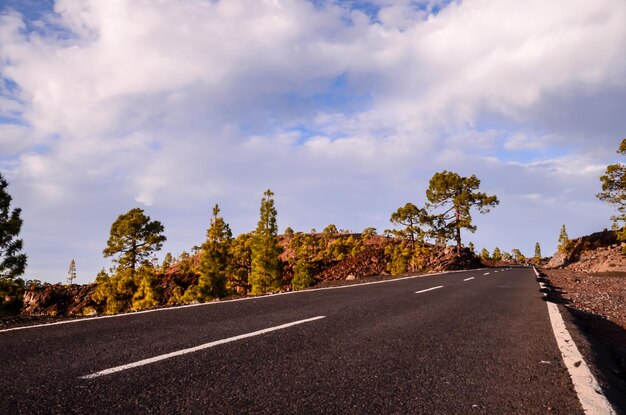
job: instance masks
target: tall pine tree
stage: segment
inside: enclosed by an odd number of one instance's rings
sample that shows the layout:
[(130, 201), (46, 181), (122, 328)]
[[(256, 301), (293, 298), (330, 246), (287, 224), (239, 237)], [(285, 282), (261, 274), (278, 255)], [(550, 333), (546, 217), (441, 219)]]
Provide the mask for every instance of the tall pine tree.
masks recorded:
[(490, 196), (478, 191), (481, 181), (474, 175), (467, 177), (463, 177), (456, 173), (445, 171), (437, 173), (430, 180), (426, 193), (428, 201), (427, 206), (429, 210), (437, 210), (441, 213), (431, 215), (429, 219), (437, 239), (446, 240), (452, 239), (456, 241), (457, 255), (460, 256), (462, 244), (461, 239), (461, 229), (466, 229), (471, 232), (475, 231), (477, 227), (472, 224), (471, 209), (475, 208), (481, 213), (488, 213), (492, 207), (498, 206), (499, 202), (495, 195)]
[(219, 214), (220, 210), (218, 204), (213, 207), (213, 215), (210, 226), (207, 232), (207, 241), (202, 245), (200, 267), (200, 275), (198, 283), (198, 301), (204, 301), (211, 298), (218, 298), (226, 295), (226, 285), (229, 255), (229, 250), (232, 240), (232, 233), (229, 226)]
[(536, 263), (540, 262), (542, 258), (540, 245), (539, 242), (536, 242), (535, 246), (535, 250), (534, 259)]
[(152, 253), (161, 249), (162, 245), (166, 238), (163, 234), (164, 228), (160, 222), (155, 220), (151, 220), (149, 216), (145, 215), (143, 210), (139, 208), (135, 208), (124, 214), (119, 215), (115, 222), (111, 225), (110, 236), (107, 242), (107, 247), (102, 251), (105, 257), (120, 255), (115, 260), (118, 264), (120, 270), (130, 269), (130, 277), (134, 277), (135, 270), (142, 260), (149, 258)]
[(256, 295), (265, 293), (280, 289), (281, 285), (281, 271), (279, 257), (281, 250), (278, 243), (278, 239), (277, 212), (274, 204), (273, 193), (269, 188), (264, 194), (261, 202), (260, 213), (260, 219), (253, 238), (252, 247), (252, 267), (249, 282), (251, 286), (251, 294)]
[(18, 208), (11, 210), (10, 206), (12, 198), (6, 191), (8, 184), (0, 173), (0, 278), (7, 278), (12, 280), (23, 274), (27, 263), (27, 258), (25, 254), (21, 253), (23, 246), (23, 240), (17, 239), (23, 222), (20, 216), (22, 210)]
[(558, 249), (561, 251), (565, 251), (567, 246), (569, 242), (569, 237), (566, 228), (565, 224), (563, 224), (560, 233), (558, 241), (559, 245), (558, 244)]
[(71, 285), (76, 277), (76, 264), (74, 259), (72, 259), (69, 267), (68, 272), (67, 283)]

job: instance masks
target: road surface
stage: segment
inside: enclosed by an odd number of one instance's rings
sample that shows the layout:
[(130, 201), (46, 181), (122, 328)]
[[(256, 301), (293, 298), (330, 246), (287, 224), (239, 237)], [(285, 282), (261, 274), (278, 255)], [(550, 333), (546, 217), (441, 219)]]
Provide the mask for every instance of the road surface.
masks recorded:
[(188, 307), (110, 318), (0, 332), (0, 413), (119, 413), (234, 413), (321, 413), (510, 414), (583, 413), (562, 360), (549, 321), (547, 308), (531, 267), (467, 271), (331, 289), (318, 290)]

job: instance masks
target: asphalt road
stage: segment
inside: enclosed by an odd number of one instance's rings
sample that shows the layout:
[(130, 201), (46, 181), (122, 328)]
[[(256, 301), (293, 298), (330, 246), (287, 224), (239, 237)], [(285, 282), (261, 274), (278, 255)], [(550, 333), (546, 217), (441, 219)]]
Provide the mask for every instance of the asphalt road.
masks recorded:
[[(60, 413), (168, 413), (272, 413), (320, 413), (511, 414), (582, 413), (552, 333), (547, 310), (532, 269), (522, 268), (508, 270), (496, 269), (452, 273), (380, 283), (227, 302), (0, 333), (0, 414)], [(202, 345), (206, 348), (98, 377), (83, 378), (105, 370)], [(318, 319), (219, 344), (213, 342), (323, 315)]]

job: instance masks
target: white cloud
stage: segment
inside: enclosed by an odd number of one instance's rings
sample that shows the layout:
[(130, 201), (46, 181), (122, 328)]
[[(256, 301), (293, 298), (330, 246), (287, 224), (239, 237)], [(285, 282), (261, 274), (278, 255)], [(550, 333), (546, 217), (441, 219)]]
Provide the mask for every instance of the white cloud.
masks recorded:
[[(208, 208), (217, 201), (238, 232), (254, 227), (261, 192), (269, 186), (276, 192), (283, 225), (306, 229), (333, 222), (342, 227), (387, 226), (388, 213), (409, 200), (423, 202), (423, 191), (432, 173), (444, 169), (479, 175), (486, 189), (501, 196), (502, 205), (479, 223), (486, 231), (471, 238), (514, 238), (514, 230), (505, 237), (495, 231), (507, 225), (522, 233), (520, 240), (544, 238), (553, 218), (599, 226), (608, 209), (595, 200), (599, 175), (614, 154), (626, 104), (626, 4), (620, 0), (551, 2), (467, 0), (448, 4), (442, 1), (375, 1), (379, 14), (372, 19), (348, 2), (326, 2), (321, 6), (302, 0), (264, 1), (59, 1), (34, 32), (27, 30), (26, 18), (13, 12), (0, 16), (0, 76), (6, 81), (0, 85), (0, 150), (9, 160), (0, 161), (11, 170), (12, 188), (26, 215), (25, 239), (31, 250), (30, 271), (51, 278), (59, 269), (46, 269), (52, 243), (36, 235), (57, 231), (62, 241), (88, 259), (86, 281), (103, 265), (98, 253), (114, 216), (139, 203), (172, 226), (168, 249), (178, 252), (202, 241)], [(534, 237), (514, 216), (524, 215), (537, 223)]]

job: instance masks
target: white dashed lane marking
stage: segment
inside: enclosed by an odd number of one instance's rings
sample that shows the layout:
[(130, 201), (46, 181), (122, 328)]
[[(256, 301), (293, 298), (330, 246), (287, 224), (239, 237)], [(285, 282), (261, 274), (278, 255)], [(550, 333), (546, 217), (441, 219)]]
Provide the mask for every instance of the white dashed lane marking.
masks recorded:
[(414, 292), (417, 294), (426, 292), (438, 289), (443, 288), (443, 286), (435, 286), (437, 287), (433, 287), (426, 289)]

